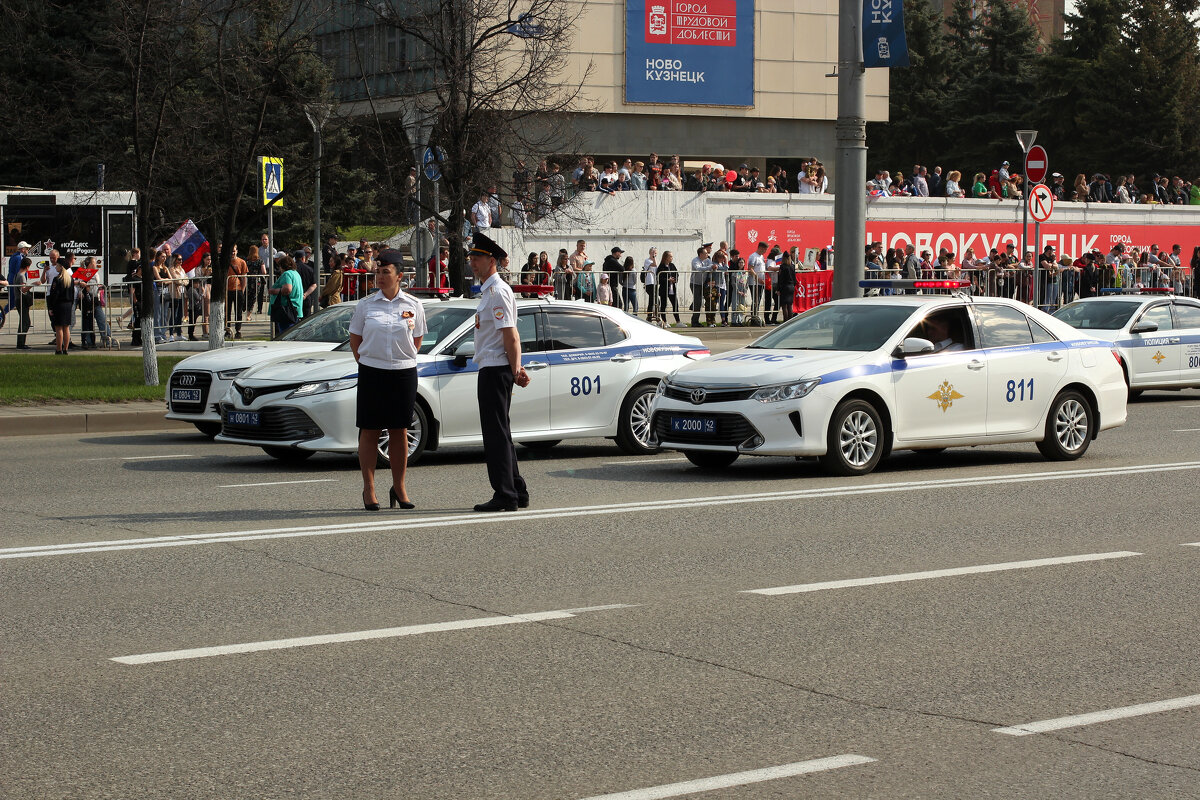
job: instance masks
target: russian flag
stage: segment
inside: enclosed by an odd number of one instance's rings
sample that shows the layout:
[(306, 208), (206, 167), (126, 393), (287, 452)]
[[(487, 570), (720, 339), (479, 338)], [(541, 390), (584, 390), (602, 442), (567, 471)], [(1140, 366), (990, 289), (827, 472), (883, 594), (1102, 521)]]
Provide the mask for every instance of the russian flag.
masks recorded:
[(171, 247), (171, 253), (182, 256), (184, 270), (190, 272), (199, 265), (204, 255), (210, 251), (210, 245), (208, 241), (189, 218), (165, 243)]

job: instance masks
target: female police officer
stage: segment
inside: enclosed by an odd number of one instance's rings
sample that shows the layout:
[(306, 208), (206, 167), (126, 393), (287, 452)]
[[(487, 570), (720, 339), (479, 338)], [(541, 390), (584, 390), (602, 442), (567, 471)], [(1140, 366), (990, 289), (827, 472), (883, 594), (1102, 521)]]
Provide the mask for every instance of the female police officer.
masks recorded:
[(521, 344), (517, 329), (517, 308), (512, 290), (497, 274), (497, 263), (508, 255), (503, 249), (484, 234), (476, 232), (469, 255), (472, 272), (481, 285), (480, 298), (475, 320), (475, 353), (473, 359), (479, 370), (477, 395), (485, 455), (493, 496), (489, 501), (473, 506), (479, 512), (514, 511), (529, 504), (529, 490), (519, 472), (514, 444), (511, 437), (509, 413), (513, 385), (524, 387), (529, 384), (529, 377), (521, 364)]
[(351, 349), (359, 367), (357, 391), (357, 425), (360, 429), (358, 455), (364, 483), (362, 500), (367, 510), (378, 511), (374, 482), (378, 443), (382, 429), (388, 429), (392, 484), (389, 493), (390, 507), (414, 508), (406, 492), (407, 429), (413, 417), (417, 383), (416, 357), (426, 330), (425, 314), (421, 302), (399, 289), (398, 251), (385, 251), (374, 268), (377, 290), (360, 301), (354, 311), (349, 327)]

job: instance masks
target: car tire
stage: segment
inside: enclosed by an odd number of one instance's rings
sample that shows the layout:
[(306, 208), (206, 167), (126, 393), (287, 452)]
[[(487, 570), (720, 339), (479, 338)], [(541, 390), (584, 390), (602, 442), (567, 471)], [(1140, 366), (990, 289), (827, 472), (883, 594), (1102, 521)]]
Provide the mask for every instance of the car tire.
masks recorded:
[(656, 384), (639, 384), (628, 394), (621, 405), (616, 442), (623, 452), (633, 455), (645, 455), (657, 452), (658, 448), (648, 444), (652, 433), (650, 407), (656, 393)]
[(1054, 461), (1076, 460), (1088, 450), (1094, 427), (1094, 413), (1087, 399), (1077, 391), (1068, 390), (1059, 394), (1051, 405), (1047, 418), (1044, 438), (1036, 444), (1041, 453), (1048, 459)]
[(540, 440), (536, 441), (519, 442), (519, 444), (528, 449), (535, 450), (547, 450), (552, 448), (561, 443), (562, 440)]
[(222, 430), (222, 425), (218, 422), (195, 422), (194, 425), (199, 432), (210, 439), (214, 439)]
[(1128, 400), (1131, 401), (1135, 400), (1142, 395), (1144, 390), (1140, 389), (1136, 389), (1128, 388)]
[(832, 415), (827, 436), (827, 453), (820, 457), (821, 465), (832, 474), (842, 476), (855, 476), (868, 474), (876, 468), (882, 459), (887, 446), (887, 436), (878, 411), (871, 403), (860, 399), (851, 399), (840, 404)]
[(262, 448), (265, 453), (275, 459), (287, 463), (298, 463), (306, 460), (314, 455), (315, 451), (298, 449), (289, 447), (269, 446), (263, 446)]
[[(418, 401), (414, 406), (414, 425), (408, 428), (409, 450), (407, 461), (408, 466), (414, 466), (420, 459), (426, 450), (430, 434), (430, 426), (428, 416), (422, 403)], [(383, 468), (390, 467), (390, 437), (385, 429), (381, 433), (379, 443), (377, 447), (378, 465)]]
[(683, 452), (687, 459), (695, 466), (706, 470), (714, 470), (726, 467), (735, 462), (740, 455), (735, 452), (711, 451), (689, 451)]

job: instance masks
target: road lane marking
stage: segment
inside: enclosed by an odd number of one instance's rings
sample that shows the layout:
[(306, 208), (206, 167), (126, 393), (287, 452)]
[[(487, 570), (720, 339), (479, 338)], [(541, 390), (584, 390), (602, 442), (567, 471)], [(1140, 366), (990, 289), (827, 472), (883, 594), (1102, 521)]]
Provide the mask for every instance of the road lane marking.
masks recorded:
[(1184, 429), (1174, 430), (1171, 432), (1196, 432), (1200, 431), (1200, 428), (1194, 428), (1192, 429)]
[(630, 605), (617, 604), (568, 610), (496, 616), (408, 626), (243, 643), (115, 657), (109, 660), (126, 665), (139, 665), (205, 658), (219, 656), (390, 638), (396, 638), (434, 633), (572, 618), (578, 614), (594, 611), (634, 607)]
[(1037, 559), (908, 573), (777, 587), (742, 591), (747, 593), (771, 596), (915, 581), (974, 574), (1026, 569), (1047, 566), (1079, 563), (1137, 556), (1143, 553), (1125, 551)]
[(307, 480), (284, 481), (266, 482), (223, 485), (218, 486), (215, 488), (236, 488), (255, 487), (285, 485), (302, 484), (308, 484), (324, 482), (338, 482), (338, 479), (305, 479)]
[(993, 728), (994, 733), (1016, 736), (1024, 736), (1076, 727), (1084, 726), (1133, 717), (1200, 706), (1200, 694), (1160, 701), (1152, 702), (1089, 713), (1032, 722), (1010, 727)]
[(618, 461), (605, 462), (604, 466), (617, 465), (655, 464), (658, 463), (678, 463), (685, 462), (689, 459), (683, 458), (656, 458), (652, 459), (645, 459)]
[(584, 506), (529, 510), (499, 514), (456, 513), (433, 516), (388, 515), (390, 519), (318, 525), (232, 531), (0, 548), (0, 560), (203, 544), (388, 531), (409, 531), (422, 528), (443, 528), (470, 525), (503, 524), (561, 518), (647, 512), (675, 508), (695, 508), (788, 501), (796, 501), (925, 490), (944, 492), (949, 489), (972, 487), (989, 488), (1006, 484), (1142, 475), (1149, 473), (1200, 470), (1200, 461), (1086, 469), (1068, 469), (1011, 475), (985, 475), (956, 479), (951, 478), (872, 484), (842, 484), (820, 488), (714, 496), (705, 496)]
[(175, 454), (173, 455), (160, 455), (148, 456), (124, 457), (120, 460), (128, 460), (132, 461), (141, 460), (157, 460), (166, 459), (189, 458), (196, 457), (191, 454)]
[(588, 797), (582, 800), (656, 800), (791, 777), (876, 762), (874, 758), (853, 754), (842, 755), (723, 775), (672, 784)]

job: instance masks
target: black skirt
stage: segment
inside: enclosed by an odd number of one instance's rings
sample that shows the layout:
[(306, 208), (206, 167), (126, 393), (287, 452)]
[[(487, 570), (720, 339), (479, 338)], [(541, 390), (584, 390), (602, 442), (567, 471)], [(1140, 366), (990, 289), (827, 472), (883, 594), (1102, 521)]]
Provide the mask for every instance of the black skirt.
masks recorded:
[(356, 424), (359, 429), (376, 430), (408, 429), (412, 421), (417, 387), (417, 371), (415, 367), (407, 369), (386, 370), (359, 364), (356, 412)]

